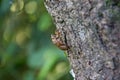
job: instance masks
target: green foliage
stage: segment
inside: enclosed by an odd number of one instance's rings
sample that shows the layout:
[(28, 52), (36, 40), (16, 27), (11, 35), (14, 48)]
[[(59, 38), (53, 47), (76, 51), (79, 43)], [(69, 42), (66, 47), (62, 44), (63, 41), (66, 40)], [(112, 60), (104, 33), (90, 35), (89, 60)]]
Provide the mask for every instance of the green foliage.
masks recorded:
[(50, 34), (54, 32), (55, 28), (55, 27), (50, 16), (47, 12), (44, 6), (43, 1), (44, 0), (0, 0), (0, 80), (73, 80), (73, 77), (69, 74), (70, 67), (69, 63), (64, 53), (64, 51), (59, 50), (56, 46), (52, 44), (50, 37)]

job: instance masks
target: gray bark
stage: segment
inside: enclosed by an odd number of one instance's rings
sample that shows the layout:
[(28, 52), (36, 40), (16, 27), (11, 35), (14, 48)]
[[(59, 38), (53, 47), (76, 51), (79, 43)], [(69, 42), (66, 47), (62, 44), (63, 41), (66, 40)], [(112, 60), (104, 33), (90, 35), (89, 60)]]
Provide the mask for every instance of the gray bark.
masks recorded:
[(68, 58), (75, 73), (75, 80), (120, 80), (120, 7), (118, 6), (119, 0), (71, 0), (45, 0), (45, 5), (48, 11), (52, 16), (55, 23), (56, 27), (61, 33), (61, 37), (64, 43), (68, 45), (71, 48), (67, 50)]

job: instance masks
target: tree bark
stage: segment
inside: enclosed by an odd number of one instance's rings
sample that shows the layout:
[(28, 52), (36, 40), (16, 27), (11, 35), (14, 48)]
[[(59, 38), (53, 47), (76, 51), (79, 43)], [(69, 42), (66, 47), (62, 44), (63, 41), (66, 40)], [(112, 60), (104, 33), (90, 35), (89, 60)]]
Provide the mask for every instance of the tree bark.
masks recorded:
[(67, 50), (68, 58), (74, 71), (75, 75), (75, 80), (120, 80), (120, 8), (118, 5), (120, 2), (119, 0), (45, 0), (45, 5), (48, 11), (52, 16), (55, 23), (56, 27), (61, 33), (61, 37), (64, 43), (69, 46), (69, 49)]

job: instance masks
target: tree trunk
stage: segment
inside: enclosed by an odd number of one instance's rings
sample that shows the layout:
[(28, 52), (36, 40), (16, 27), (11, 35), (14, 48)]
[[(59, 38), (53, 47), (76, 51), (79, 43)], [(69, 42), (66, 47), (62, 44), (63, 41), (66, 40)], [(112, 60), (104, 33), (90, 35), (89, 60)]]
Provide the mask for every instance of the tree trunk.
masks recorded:
[(120, 5), (119, 7), (120, 1), (118, 0), (45, 0), (45, 5), (48, 11), (52, 16), (54, 21), (57, 28), (61, 33), (61, 37), (64, 43), (69, 46), (69, 49), (67, 50), (68, 58), (74, 71), (75, 75), (75, 80), (120, 80)]

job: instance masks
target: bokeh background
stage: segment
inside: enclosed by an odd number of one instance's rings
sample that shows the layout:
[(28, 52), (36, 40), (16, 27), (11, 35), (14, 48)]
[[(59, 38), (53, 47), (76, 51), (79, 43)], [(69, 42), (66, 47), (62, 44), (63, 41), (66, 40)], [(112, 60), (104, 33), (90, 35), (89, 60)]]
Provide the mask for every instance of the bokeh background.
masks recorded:
[(54, 45), (53, 44), (51, 40), (50, 35), (54, 33), (55, 29), (55, 25), (54, 25), (51, 17), (48, 13), (44, 5), (43, 0), (0, 0), (0, 80), (74, 80), (69, 72), (70, 70), (70, 66), (65, 54), (65, 52), (59, 49)]

